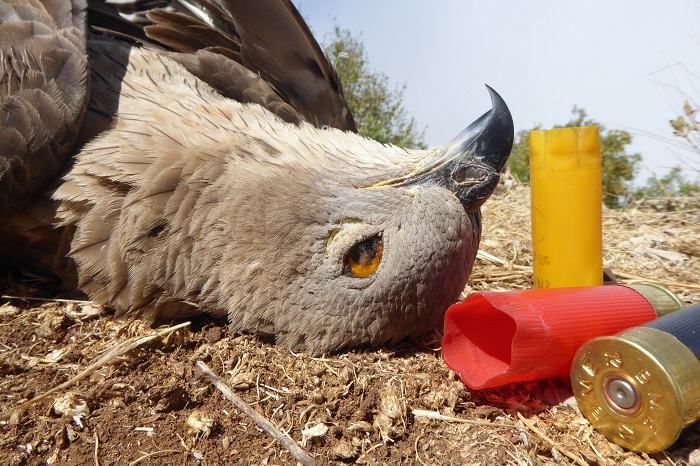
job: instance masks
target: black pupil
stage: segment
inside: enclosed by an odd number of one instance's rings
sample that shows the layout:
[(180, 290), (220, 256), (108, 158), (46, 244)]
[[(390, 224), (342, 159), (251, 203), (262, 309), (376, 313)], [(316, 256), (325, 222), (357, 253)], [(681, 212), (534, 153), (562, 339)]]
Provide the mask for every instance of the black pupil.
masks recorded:
[(355, 263), (363, 265), (370, 264), (377, 255), (376, 240), (373, 238), (358, 243), (351, 249), (350, 253), (350, 257)]

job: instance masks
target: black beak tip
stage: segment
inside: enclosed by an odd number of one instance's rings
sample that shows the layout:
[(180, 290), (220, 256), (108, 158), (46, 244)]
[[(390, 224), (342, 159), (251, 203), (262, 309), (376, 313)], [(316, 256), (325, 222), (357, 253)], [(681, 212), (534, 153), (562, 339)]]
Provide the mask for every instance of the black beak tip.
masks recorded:
[(514, 140), (514, 125), (511, 113), (507, 105), (500, 95), (490, 86), (486, 85), (492, 101), (492, 108), (488, 115), (488, 124), (485, 129), (489, 134), (484, 135), (489, 142), (490, 152), (483, 160), (500, 172), (505, 165), (512, 149)]

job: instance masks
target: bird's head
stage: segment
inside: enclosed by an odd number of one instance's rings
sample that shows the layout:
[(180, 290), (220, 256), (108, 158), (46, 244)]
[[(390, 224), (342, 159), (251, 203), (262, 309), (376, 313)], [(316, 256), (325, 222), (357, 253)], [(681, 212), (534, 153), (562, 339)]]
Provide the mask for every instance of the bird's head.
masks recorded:
[[(61, 186), (54, 193), (62, 223), (76, 228), (69, 255), (75, 262), (80, 288), (97, 301), (113, 306), (120, 313), (156, 320), (204, 311), (228, 316), (232, 331), (273, 335), (279, 343), (316, 354), (359, 345), (376, 345), (419, 335), (440, 324), (447, 307), (457, 299), (466, 282), (477, 251), (481, 226), (479, 207), (495, 187), (513, 143), (513, 123), (504, 101), (492, 90), (493, 108), (445, 146), (425, 151), (408, 151), (372, 141), (353, 133), (283, 122), (262, 106), (231, 101), (201, 84), (192, 92), (190, 74), (167, 60), (152, 58), (153, 51), (131, 49), (127, 69), (117, 105), (123, 109), (104, 131), (84, 146)], [(112, 95), (97, 88), (93, 90), (94, 102), (110, 101)], [(100, 49), (93, 55), (96, 67), (113, 58)], [(153, 92), (146, 73), (158, 74), (159, 92)], [(98, 109), (91, 114), (96, 119), (105, 112)]]
[(274, 335), (277, 341), (295, 349), (308, 349), (315, 353), (366, 344), (377, 344), (417, 336), (439, 325), (448, 306), (458, 298), (466, 283), (477, 252), (481, 227), (479, 208), (495, 188), (513, 142), (513, 123), (508, 109), (498, 94), (490, 90), (494, 107), (445, 146), (425, 151), (406, 151), (335, 130), (290, 129), (291, 133), (278, 133), (276, 142), (266, 141), (260, 148), (289, 163), (268, 165), (262, 173), (248, 173), (239, 166), (235, 171), (254, 184), (245, 195), (235, 194), (236, 222), (234, 235), (223, 263), (228, 280), (215, 306), (227, 308), (233, 331), (252, 331)]

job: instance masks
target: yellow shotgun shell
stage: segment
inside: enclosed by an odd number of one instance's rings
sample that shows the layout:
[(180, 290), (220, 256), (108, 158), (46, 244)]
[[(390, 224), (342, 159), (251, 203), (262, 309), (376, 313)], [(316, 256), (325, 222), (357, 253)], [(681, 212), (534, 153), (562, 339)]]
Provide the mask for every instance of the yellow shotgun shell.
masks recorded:
[(531, 207), (534, 279), (536, 288), (552, 288), (603, 285), (602, 236), (602, 186), (600, 144), (597, 125), (577, 128), (568, 127), (549, 130), (530, 131), (530, 161)]

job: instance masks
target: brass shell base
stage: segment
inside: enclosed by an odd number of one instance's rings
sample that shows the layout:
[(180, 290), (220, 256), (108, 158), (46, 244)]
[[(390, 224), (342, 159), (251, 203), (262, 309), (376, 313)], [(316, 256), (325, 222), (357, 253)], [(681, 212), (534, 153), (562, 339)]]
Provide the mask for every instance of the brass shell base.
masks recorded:
[(684, 427), (700, 418), (700, 362), (691, 351), (671, 334), (652, 328), (638, 327), (622, 332), (616, 336), (600, 337), (586, 343), (578, 351), (572, 365), (572, 387), (580, 409), (593, 426), (610, 440), (630, 450), (652, 452), (664, 450), (673, 444)]

